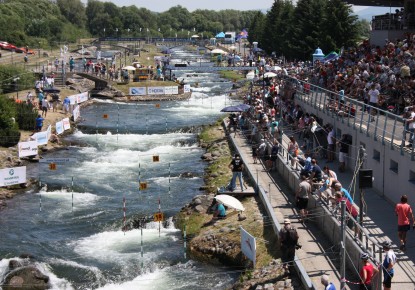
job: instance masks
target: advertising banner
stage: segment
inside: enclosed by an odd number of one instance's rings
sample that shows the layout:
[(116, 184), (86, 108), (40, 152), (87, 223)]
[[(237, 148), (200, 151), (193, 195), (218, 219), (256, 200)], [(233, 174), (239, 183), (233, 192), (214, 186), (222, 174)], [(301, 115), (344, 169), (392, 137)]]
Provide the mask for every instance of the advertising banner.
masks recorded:
[(46, 132), (47, 132), (47, 140), (49, 140), (51, 136), (52, 132), (52, 127), (53, 126), (49, 125)]
[(69, 118), (65, 118), (61, 121), (63, 122), (63, 126), (64, 130), (66, 130), (70, 129), (70, 123)]
[(58, 122), (55, 125), (57, 135), (59, 135), (63, 133), (64, 131), (63, 121), (62, 120)]
[(176, 86), (167, 86), (169, 87), (165, 87), (165, 94), (168, 95), (174, 95), (178, 94), (178, 87)]
[(129, 92), (129, 94), (134, 96), (135, 95), (145, 95), (147, 94), (146, 89), (146, 87), (130, 87)]
[(191, 92), (190, 87), (190, 85), (184, 85), (184, 93), (188, 93)]
[(72, 105), (79, 104), (88, 100), (88, 92), (84, 92), (74, 95), (68, 96), (68, 97), (70, 100), (70, 104)]
[(44, 131), (36, 133), (35, 134), (31, 136), (31, 140), (32, 139), (36, 140), (37, 144), (37, 146), (44, 145), (46, 145), (48, 142), (48, 138), (47, 131)]
[(27, 142), (19, 142), (18, 145), (18, 154), (19, 158), (22, 157), (37, 155), (38, 153), (37, 141), (29, 141)]
[(241, 234), (241, 249), (245, 256), (252, 261), (253, 261), (253, 265), (255, 268), (256, 258), (256, 241), (255, 237), (254, 237), (241, 227), (240, 226)]
[(12, 168), (0, 169), (0, 187), (12, 185), (17, 184), (26, 183), (26, 166), (22, 166), (24, 167), (16, 167)]
[(80, 107), (79, 105), (75, 107), (73, 111), (73, 116), (75, 122), (80, 116)]
[(164, 95), (165, 93), (165, 87), (149, 87), (147, 88), (148, 90), (148, 94), (151, 95)]

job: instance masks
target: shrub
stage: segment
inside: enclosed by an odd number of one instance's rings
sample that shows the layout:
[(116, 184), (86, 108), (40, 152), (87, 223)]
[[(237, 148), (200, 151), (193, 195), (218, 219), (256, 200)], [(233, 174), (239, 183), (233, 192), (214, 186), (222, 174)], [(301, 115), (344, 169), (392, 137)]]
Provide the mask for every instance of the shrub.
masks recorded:
[(4, 96), (0, 96), (0, 146), (5, 147), (10, 147), (15, 145), (19, 142), (20, 136), (18, 125), (15, 121), (16, 110), (14, 101), (9, 99)]
[(32, 130), (35, 128), (35, 124), (38, 113), (36, 109), (31, 104), (23, 103), (16, 103), (16, 121), (20, 130)]

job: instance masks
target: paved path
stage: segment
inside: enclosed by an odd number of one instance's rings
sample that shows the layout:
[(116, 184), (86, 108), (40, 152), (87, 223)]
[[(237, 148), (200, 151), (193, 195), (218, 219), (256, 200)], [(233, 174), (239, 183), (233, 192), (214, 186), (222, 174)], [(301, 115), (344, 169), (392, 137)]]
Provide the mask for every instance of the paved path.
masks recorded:
[[(298, 222), (298, 216), (294, 206), (293, 192), (279, 174), (274, 172), (270, 173), (265, 171), (262, 163), (254, 164), (251, 152), (251, 147), (240, 133), (231, 135), (241, 154), (252, 170), (257, 172), (259, 184), (268, 192), (269, 198), (279, 222), (282, 222), (284, 218), (290, 218), (299, 231), (300, 239), (303, 248), (297, 251), (297, 255), (303, 264), (314, 284), (320, 288), (320, 276), (324, 273), (330, 275), (332, 281), (336, 286), (340, 285), (338, 269), (339, 263), (339, 251), (337, 246), (330, 243), (313, 223), (302, 224)], [(397, 219), (394, 213), (394, 205), (383, 198), (381, 194), (372, 189), (367, 189), (365, 193), (365, 200), (367, 205), (364, 225), (376, 240), (380, 243), (385, 240), (391, 240), (395, 245), (399, 244), (396, 228), (397, 224)], [(394, 248), (399, 261), (395, 268), (395, 275), (393, 282), (393, 289), (415, 289), (415, 232), (411, 230), (408, 234), (408, 244), (406, 253), (400, 252), (396, 246)], [(337, 173), (344, 187), (351, 183), (352, 177), (352, 172)], [(346, 279), (353, 281), (358, 281), (355, 271), (347, 270)], [(338, 162), (328, 164), (335, 170), (338, 166)], [(325, 162), (320, 162), (321, 166), (325, 166)], [(355, 289), (353, 285), (348, 285), (351, 289)], [(358, 201), (358, 194), (354, 197)]]

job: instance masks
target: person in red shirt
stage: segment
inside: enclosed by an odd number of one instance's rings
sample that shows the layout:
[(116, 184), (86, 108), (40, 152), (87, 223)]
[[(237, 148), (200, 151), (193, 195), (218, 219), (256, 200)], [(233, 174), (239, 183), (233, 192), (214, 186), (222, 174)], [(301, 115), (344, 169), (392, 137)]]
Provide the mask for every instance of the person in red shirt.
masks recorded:
[(369, 256), (366, 252), (361, 254), (361, 258), (363, 265), (363, 266), (360, 271), (360, 275), (361, 283), (359, 289), (362, 290), (371, 290), (372, 288), (372, 284), (371, 286), (373, 276), (377, 274), (379, 272), (377, 268), (373, 267), (373, 265), (367, 260), (369, 260)]
[(411, 207), (408, 203), (408, 199), (406, 195), (402, 195), (401, 198), (400, 203), (396, 204), (395, 211), (398, 218), (398, 235), (401, 243), (400, 250), (405, 251), (406, 247), (406, 235), (410, 228), (410, 223), (409, 219), (411, 216), (413, 224), (413, 227), (415, 227), (415, 221), (413, 213)]

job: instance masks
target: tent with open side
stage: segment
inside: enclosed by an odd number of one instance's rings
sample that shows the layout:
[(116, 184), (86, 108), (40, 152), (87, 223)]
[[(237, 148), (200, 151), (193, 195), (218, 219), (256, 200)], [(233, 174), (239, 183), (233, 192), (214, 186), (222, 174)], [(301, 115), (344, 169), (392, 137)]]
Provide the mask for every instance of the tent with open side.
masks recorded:
[(216, 38), (225, 38), (225, 33), (223, 32), (218, 33), (215, 37)]

